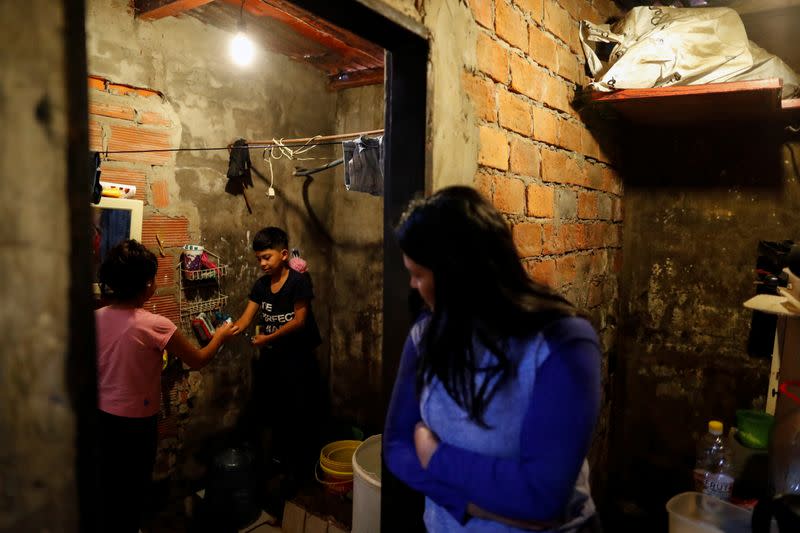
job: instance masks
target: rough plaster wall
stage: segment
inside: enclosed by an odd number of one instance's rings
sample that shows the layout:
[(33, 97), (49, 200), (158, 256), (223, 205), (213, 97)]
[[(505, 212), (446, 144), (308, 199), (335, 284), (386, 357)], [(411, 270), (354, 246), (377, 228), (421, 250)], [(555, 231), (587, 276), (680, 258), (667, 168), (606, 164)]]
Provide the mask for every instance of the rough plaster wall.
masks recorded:
[[(335, 128), (336, 95), (326, 91), (325, 78), (317, 70), (261, 50), (249, 69), (240, 70), (230, 62), (226, 53), (230, 34), (187, 17), (169, 18), (149, 23), (133, 19), (124, 0), (104, 1), (89, 1), (87, 20), (89, 72), (119, 82), (161, 91), (181, 123), (181, 146), (222, 147), (240, 137), (251, 139), (291, 138), (331, 133)], [(248, 214), (243, 198), (224, 193), (228, 160), (226, 151), (179, 152), (173, 170), (165, 172), (170, 204), (158, 212), (170, 216), (188, 218), (190, 238), (218, 254), (231, 265), (222, 287), (229, 296), (227, 311), (237, 317), (244, 308), (250, 288), (260, 272), (252, 257), (251, 242), (256, 231), (267, 225), (282, 226), (290, 235), (290, 247), (299, 247), (311, 266), (316, 295), (317, 318), (325, 338), (329, 329), (325, 307), (331, 300), (330, 247), (303, 201), (303, 181), (290, 175), (293, 167), (285, 159), (274, 163), (276, 200), (266, 198), (267, 182), (254, 173), (255, 187), (247, 191), (254, 213)], [(201, 373), (203, 378), (194, 403), (186, 436), (187, 444), (201, 444), (207, 436), (232, 425), (248, 391), (249, 363), (253, 350), (242, 336), (228, 343), (222, 353)], [(322, 221), (327, 219), (330, 183), (312, 183), (307, 192), (312, 213)], [(255, 170), (268, 179), (270, 174), (259, 149), (250, 151)], [(334, 155), (332, 148), (317, 148), (315, 156)], [(317, 353), (323, 361), (328, 358), (327, 340)]]
[(721, 419), (727, 428), (735, 421), (735, 409), (764, 408), (770, 361), (748, 358), (746, 347), (751, 315), (741, 304), (755, 293), (753, 282), (758, 240), (800, 239), (800, 222), (797, 217), (800, 194), (796, 163), (800, 154), (800, 144), (781, 145), (780, 126), (755, 125), (717, 130), (676, 130), (657, 134), (651, 130), (634, 133), (644, 140), (629, 145), (630, 160), (626, 192), (620, 360), (626, 376), (622, 430), (615, 437), (625, 490), (641, 506), (656, 515), (663, 515), (663, 502), (676, 493), (689, 489), (696, 442), (711, 418)]
[[(6, 126), (0, 134), (2, 178), (0, 183), (4, 220), (0, 234), (0, 266), (5, 276), (0, 288), (0, 318), (4, 326), (4, 346), (0, 351), (0, 531), (74, 530), (76, 506), (74, 460), (75, 418), (69, 406), (65, 381), (65, 366), (68, 341), (68, 291), (70, 267), (69, 223), (66, 190), (67, 133), (62, 3), (36, 0), (27, 3), (9, 2), (0, 3), (0, 21), (11, 21), (0, 34), (0, 65), (4, 74), (0, 83), (0, 119)], [(42, 113), (46, 106), (50, 116)]]
[[(330, 314), (331, 332), (330, 381), (334, 415), (351, 419), (368, 431), (380, 432), (384, 414), (380, 409), (382, 375), (383, 215), (383, 198), (344, 189), (344, 170), (340, 166), (337, 171), (321, 175), (320, 180), (330, 180), (334, 185), (331, 191), (330, 229), (333, 240), (331, 259), (333, 286)], [(340, 91), (337, 95), (336, 131), (344, 133), (384, 128), (384, 87), (377, 85)]]

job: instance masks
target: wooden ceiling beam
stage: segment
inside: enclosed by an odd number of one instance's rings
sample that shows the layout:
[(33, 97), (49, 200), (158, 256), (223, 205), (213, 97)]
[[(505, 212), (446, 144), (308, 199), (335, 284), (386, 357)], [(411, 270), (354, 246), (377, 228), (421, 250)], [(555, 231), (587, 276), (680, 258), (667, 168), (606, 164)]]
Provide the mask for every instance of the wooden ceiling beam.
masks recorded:
[[(384, 55), (383, 48), (378, 46), (347, 31), (341, 29), (285, 0), (245, 0), (244, 9), (252, 15), (261, 17), (266, 16), (285, 24), (301, 35), (326, 47), (344, 58), (357, 57), (376, 67), (383, 67)], [(241, 0), (223, 0), (227, 3), (236, 6), (241, 5)]]
[(331, 90), (338, 90), (362, 86), (380, 84), (384, 83), (384, 68), (367, 69), (341, 72), (335, 75), (329, 77), (329, 83), (328, 88)]
[(137, 18), (144, 20), (156, 20), (171, 16), (175, 16), (195, 8), (209, 3), (214, 0), (134, 0), (134, 10)]

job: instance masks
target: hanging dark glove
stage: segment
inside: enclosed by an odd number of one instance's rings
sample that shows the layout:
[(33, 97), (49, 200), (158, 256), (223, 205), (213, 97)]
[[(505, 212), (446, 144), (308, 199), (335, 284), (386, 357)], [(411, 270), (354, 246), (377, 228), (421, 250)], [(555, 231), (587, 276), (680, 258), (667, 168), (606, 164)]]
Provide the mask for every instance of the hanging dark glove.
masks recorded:
[(227, 175), (228, 181), (225, 187), (226, 192), (234, 195), (243, 194), (249, 212), (252, 212), (245, 190), (248, 187), (253, 187), (251, 168), (251, 163), (248, 145), (245, 139), (238, 139), (233, 144), (231, 150)]

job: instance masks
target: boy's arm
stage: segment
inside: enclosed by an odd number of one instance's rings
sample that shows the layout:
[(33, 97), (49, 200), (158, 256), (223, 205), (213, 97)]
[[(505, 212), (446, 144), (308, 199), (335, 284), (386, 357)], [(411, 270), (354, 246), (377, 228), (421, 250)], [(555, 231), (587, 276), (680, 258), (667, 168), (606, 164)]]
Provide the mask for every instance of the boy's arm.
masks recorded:
[(267, 335), (257, 335), (253, 337), (253, 344), (257, 346), (265, 345), (275, 341), (276, 339), (298, 330), (304, 327), (308, 310), (308, 302), (305, 300), (297, 300), (294, 305), (294, 317), (288, 322), (275, 331)]
[(239, 318), (234, 324), (238, 329), (238, 331), (242, 331), (249, 326), (257, 312), (259, 308), (259, 304), (249, 299), (247, 306), (245, 310)]

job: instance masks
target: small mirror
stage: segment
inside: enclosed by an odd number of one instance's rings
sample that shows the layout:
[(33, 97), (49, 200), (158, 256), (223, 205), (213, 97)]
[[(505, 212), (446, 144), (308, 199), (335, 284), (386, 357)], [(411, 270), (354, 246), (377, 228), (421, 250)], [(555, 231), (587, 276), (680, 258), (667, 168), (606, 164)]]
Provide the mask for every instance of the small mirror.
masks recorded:
[(97, 273), (107, 251), (120, 242), (127, 239), (135, 239), (141, 242), (143, 210), (143, 204), (141, 200), (110, 198), (103, 197), (98, 204), (91, 205), (92, 217), (90, 231), (92, 247), (93, 282), (95, 295), (100, 295)]

